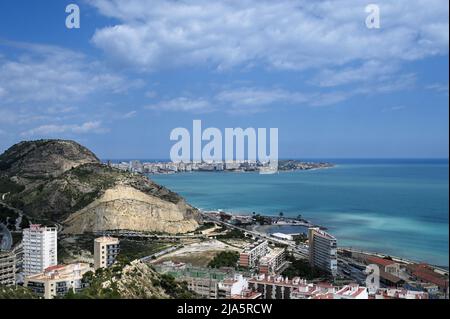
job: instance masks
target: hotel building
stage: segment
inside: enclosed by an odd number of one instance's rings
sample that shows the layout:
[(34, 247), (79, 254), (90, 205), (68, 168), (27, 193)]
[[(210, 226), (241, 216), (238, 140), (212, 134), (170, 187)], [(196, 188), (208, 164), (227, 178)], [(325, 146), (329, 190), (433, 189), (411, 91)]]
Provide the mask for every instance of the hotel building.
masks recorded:
[(89, 264), (81, 263), (76, 263), (78, 264), (63, 265), (48, 267), (44, 272), (30, 276), (25, 277), (24, 286), (30, 289), (38, 295), (47, 299), (52, 299), (55, 297), (63, 296), (71, 290), (76, 293), (85, 287), (84, 286), (82, 278), (85, 273), (92, 270)]
[(26, 276), (42, 273), (47, 268), (57, 264), (57, 231), (56, 227), (49, 227), (38, 225), (31, 225), (28, 229), (23, 229), (23, 269)]
[(309, 246), (309, 262), (312, 267), (316, 267), (327, 272), (333, 276), (336, 276), (337, 272), (337, 242), (336, 238), (329, 234), (323, 231), (318, 228), (309, 228), (308, 234)]
[(119, 253), (120, 252), (119, 239), (111, 237), (101, 237), (95, 239), (94, 244), (94, 266), (96, 270), (100, 268), (105, 268), (109, 267), (114, 264)]
[(265, 240), (260, 240), (246, 247), (242, 253), (240, 253), (239, 264), (242, 267), (248, 268), (252, 268), (256, 266), (256, 264), (260, 258), (266, 255), (268, 251), (268, 242)]

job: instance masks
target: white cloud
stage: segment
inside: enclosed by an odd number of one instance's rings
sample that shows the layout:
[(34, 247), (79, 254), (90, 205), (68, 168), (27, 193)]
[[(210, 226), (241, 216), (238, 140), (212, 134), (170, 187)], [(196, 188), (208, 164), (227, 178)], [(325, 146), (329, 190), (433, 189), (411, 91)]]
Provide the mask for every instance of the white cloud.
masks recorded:
[(65, 114), (74, 112), (78, 110), (78, 108), (77, 107), (69, 106), (52, 106), (45, 109), (45, 111), (49, 114)]
[(210, 102), (206, 99), (200, 98), (178, 97), (173, 99), (159, 102), (158, 103), (146, 106), (145, 108), (150, 110), (169, 111), (179, 111), (198, 112), (200, 113), (212, 111), (213, 107)]
[(349, 67), (341, 69), (326, 69), (320, 72), (311, 82), (322, 87), (332, 87), (349, 84), (358, 83), (365, 83), (377, 81), (384, 81), (392, 77), (399, 69), (397, 65), (383, 63), (375, 60), (371, 60), (363, 63), (363, 64), (356, 67)]
[(8, 58), (0, 59), (0, 93), (2, 97), (2, 104), (46, 103), (56, 103), (78, 101), (92, 94), (102, 92), (110, 92), (117, 93), (139, 84), (135, 81), (129, 81), (123, 77), (107, 70), (97, 62), (91, 61), (83, 55), (76, 52), (53, 46), (11, 42), (0, 42), (0, 45), (5, 45), (19, 52), (14, 59)]
[(137, 111), (133, 110), (134, 111), (131, 111), (123, 115), (124, 120), (125, 119), (129, 119), (135, 117), (137, 115)]
[(406, 109), (406, 106), (402, 105), (395, 105), (397, 106), (393, 106), (386, 108), (383, 109), (383, 112), (391, 112), (400, 111)]
[(235, 113), (254, 113), (264, 111), (265, 107), (277, 104), (301, 104), (307, 101), (309, 99), (302, 93), (291, 92), (280, 89), (241, 88), (241, 89), (226, 90), (218, 93), (215, 97), (215, 101), (223, 106), (228, 112)]
[(53, 124), (43, 125), (27, 131), (20, 134), (24, 137), (33, 136), (45, 136), (58, 135), (67, 133), (78, 134), (83, 134), (94, 133), (99, 134), (104, 133), (108, 131), (108, 129), (102, 127), (102, 123), (99, 121), (92, 121), (79, 124), (75, 124), (67, 125), (69, 124), (59, 125)]
[(426, 86), (426, 89), (434, 91), (439, 93), (443, 93), (448, 95), (449, 93), (449, 84), (447, 83), (433, 83), (433, 84)]
[(402, 90), (410, 89), (414, 87), (416, 79), (414, 74), (403, 74), (403, 75), (383, 77), (383, 81), (379, 81), (375, 83), (368, 83), (360, 85), (350, 90), (323, 89), (319, 90), (311, 90), (303, 92), (286, 90), (278, 88), (256, 87), (230, 88), (218, 90), (209, 97), (201, 97), (193, 98), (181, 97), (169, 99), (145, 107), (145, 109), (152, 110), (199, 113), (212, 112), (224, 112), (234, 114), (250, 114), (264, 112), (274, 108), (287, 107), (318, 107), (334, 105), (343, 102), (356, 96), (364, 95), (369, 96), (377, 94), (382, 94)]
[[(91, 41), (108, 55), (123, 63), (143, 69), (152, 70), (173, 66), (196, 65), (200, 64), (219, 69), (259, 64), (268, 68), (301, 70), (309, 68), (329, 68), (340, 67), (353, 62), (375, 61), (379, 64), (420, 59), (429, 56), (448, 53), (448, 2), (440, 0), (418, 0), (378, 1), (381, 11), (381, 30), (370, 30), (365, 27), (366, 14), (364, 10), (366, 3), (353, 0), (313, 1), (299, 0), (219, 0), (215, 1), (205, 0), (177, 1), (171, 0), (88, 0), (101, 14), (120, 20), (117, 25), (98, 29)], [(370, 64), (364, 64), (359, 72), (349, 70), (325, 85), (358, 81), (365, 69), (372, 68)]]

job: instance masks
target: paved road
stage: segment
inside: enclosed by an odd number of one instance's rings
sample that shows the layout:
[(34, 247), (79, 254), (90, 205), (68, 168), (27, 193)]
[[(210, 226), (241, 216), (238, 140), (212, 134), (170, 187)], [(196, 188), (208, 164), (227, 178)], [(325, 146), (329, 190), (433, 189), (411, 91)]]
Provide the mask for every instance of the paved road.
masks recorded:
[(257, 238), (266, 240), (273, 243), (285, 245), (293, 251), (299, 255), (304, 258), (308, 258), (308, 252), (307, 248), (298, 246), (288, 241), (272, 237), (273, 236), (268, 235), (258, 232), (250, 230), (240, 227), (234, 225), (215, 218), (210, 216), (206, 214), (201, 214), (204, 218), (221, 224), (227, 227), (239, 230), (245, 233), (250, 234)]
[(12, 237), (10, 232), (5, 225), (0, 223), (0, 236), (1, 240), (0, 245), (0, 250), (10, 250), (12, 246)]
[(207, 236), (205, 235), (165, 235), (147, 234), (138, 232), (130, 231), (105, 231), (103, 232), (99, 232), (95, 233), (95, 235), (102, 236), (113, 236), (117, 237), (136, 238), (145, 238), (166, 239), (190, 239), (203, 238), (207, 238)]

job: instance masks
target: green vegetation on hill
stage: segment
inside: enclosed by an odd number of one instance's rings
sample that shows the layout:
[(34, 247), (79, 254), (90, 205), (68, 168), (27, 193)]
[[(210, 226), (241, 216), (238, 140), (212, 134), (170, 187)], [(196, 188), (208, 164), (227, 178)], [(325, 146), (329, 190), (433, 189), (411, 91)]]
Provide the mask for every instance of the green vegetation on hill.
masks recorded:
[(4, 224), (9, 230), (14, 231), (16, 230), (16, 221), (18, 217), (19, 219), (19, 213), (15, 210), (1, 203), (0, 204), (0, 223)]
[(186, 283), (179, 283), (171, 276), (159, 274), (146, 264), (133, 262), (132, 264), (122, 259), (113, 266), (109, 268), (86, 273), (83, 277), (83, 281), (86, 288), (78, 293), (71, 292), (63, 297), (66, 299), (160, 299), (168, 299), (172, 298), (179, 299), (191, 299), (196, 298), (196, 295), (188, 290)]
[(139, 259), (148, 256), (152, 255), (169, 247), (174, 245), (173, 243), (161, 242), (156, 241), (152, 240), (142, 239), (141, 240), (137, 239), (136, 240), (124, 239), (126, 240), (121, 240), (120, 244), (121, 254), (124, 258), (131, 260)]
[(219, 252), (208, 265), (208, 267), (214, 268), (229, 267), (233, 267), (235, 268), (239, 259), (239, 254), (238, 252), (230, 251)]
[(186, 282), (177, 282), (173, 276), (166, 274), (161, 274), (159, 279), (152, 282), (155, 287), (161, 287), (171, 298), (178, 299), (196, 299), (198, 298), (197, 294), (189, 290)]
[(235, 229), (231, 229), (230, 231), (225, 234), (217, 236), (217, 239), (244, 239), (246, 238), (244, 233), (242, 231)]
[(19, 193), (25, 189), (25, 186), (21, 185), (18, 184), (8, 178), (4, 177), (0, 177), (0, 195), (3, 194), (10, 193), (12, 194)]
[(30, 290), (26, 288), (18, 286), (16, 287), (12, 287), (0, 286), (0, 299), (38, 299), (38, 296), (35, 294)]

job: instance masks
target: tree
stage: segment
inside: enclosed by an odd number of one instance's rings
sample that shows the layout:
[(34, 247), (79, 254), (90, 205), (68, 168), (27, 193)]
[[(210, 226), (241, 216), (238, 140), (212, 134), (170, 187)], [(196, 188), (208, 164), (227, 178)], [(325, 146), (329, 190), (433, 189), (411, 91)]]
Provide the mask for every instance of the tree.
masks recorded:
[(214, 268), (229, 267), (236, 267), (236, 265), (239, 259), (239, 253), (232, 251), (225, 251), (218, 253), (214, 258), (208, 265), (208, 267)]
[(24, 215), (23, 214), (22, 219), (20, 224), (20, 228), (23, 229), (25, 229), (29, 227), (30, 223), (29, 219)]

